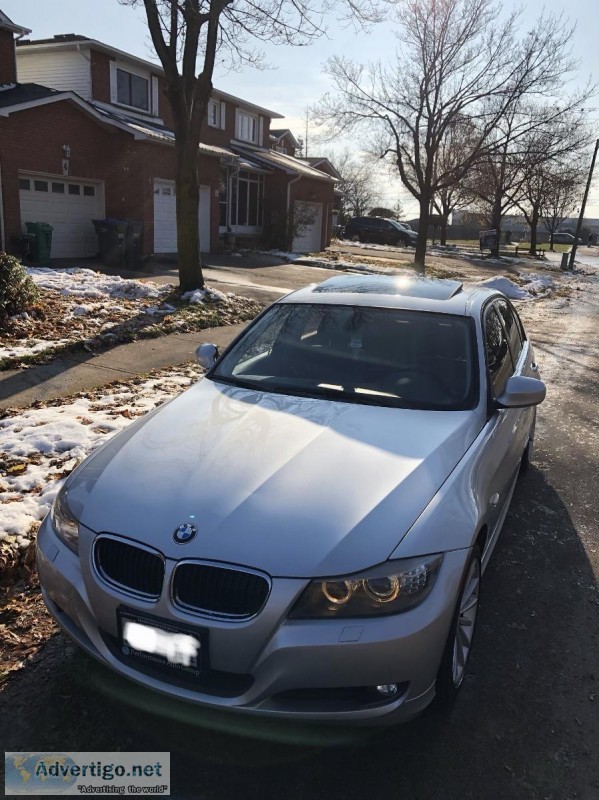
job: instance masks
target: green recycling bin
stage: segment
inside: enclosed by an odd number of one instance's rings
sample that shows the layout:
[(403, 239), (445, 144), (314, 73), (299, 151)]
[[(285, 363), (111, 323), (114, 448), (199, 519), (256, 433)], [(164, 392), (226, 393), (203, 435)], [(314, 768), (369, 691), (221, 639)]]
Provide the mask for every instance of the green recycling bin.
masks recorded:
[(48, 263), (51, 253), (52, 237), (53, 227), (47, 223), (41, 222), (26, 222), (27, 233), (31, 234), (35, 237), (31, 245), (31, 253), (34, 261), (39, 264), (44, 264)]

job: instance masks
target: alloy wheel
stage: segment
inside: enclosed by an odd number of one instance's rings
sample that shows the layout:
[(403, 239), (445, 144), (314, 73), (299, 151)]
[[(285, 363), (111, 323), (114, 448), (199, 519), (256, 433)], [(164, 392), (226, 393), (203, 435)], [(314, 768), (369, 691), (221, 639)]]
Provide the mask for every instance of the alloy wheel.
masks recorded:
[(464, 679), (466, 667), (470, 655), (479, 602), (480, 584), (480, 562), (478, 558), (474, 558), (469, 567), (461, 598), (453, 648), (452, 671), (453, 683), (456, 688), (460, 686)]

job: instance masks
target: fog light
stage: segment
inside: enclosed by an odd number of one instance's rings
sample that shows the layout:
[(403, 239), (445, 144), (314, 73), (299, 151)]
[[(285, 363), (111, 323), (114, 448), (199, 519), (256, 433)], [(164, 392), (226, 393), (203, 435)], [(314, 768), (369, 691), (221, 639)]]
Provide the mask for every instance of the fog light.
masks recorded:
[(387, 684), (385, 685), (380, 685), (376, 686), (376, 691), (380, 694), (386, 697), (392, 697), (398, 693), (398, 684)]

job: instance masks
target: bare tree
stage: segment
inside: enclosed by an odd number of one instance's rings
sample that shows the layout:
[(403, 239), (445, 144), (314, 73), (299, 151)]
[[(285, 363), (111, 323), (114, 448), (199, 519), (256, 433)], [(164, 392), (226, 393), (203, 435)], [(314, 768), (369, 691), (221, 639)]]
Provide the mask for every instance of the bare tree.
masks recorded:
[(329, 159), (334, 165), (341, 178), (336, 188), (342, 192), (341, 204), (343, 217), (354, 216), (364, 216), (377, 197), (377, 189), (371, 163), (366, 159), (356, 157), (350, 150), (346, 149), (340, 153), (327, 155)]
[[(501, 22), (499, 8), (489, 0), (406, 0), (393, 11), (398, 25), (398, 52), (394, 63), (385, 67), (380, 63), (363, 66), (344, 58), (333, 58), (327, 66), (335, 88), (323, 98), (316, 110), (319, 122), (332, 125), (337, 135), (364, 126), (378, 134), (381, 156), (392, 158), (403, 183), (419, 203), (420, 210), (415, 260), (416, 268), (424, 272), (428, 225), (433, 198), (445, 189), (457, 185), (485, 151), (491, 134), (507, 111), (524, 96), (554, 95), (574, 65), (567, 53), (572, 31), (560, 18), (544, 14), (520, 41), (517, 37), (520, 16), (515, 12)], [(473, 120), (468, 143), (460, 161), (452, 161), (443, 169), (437, 155), (451, 129), (465, 119)]]
[[(469, 156), (476, 137), (476, 125), (467, 118), (457, 120), (448, 130), (441, 142), (435, 158), (435, 174), (449, 174), (453, 171)], [(462, 179), (453, 184), (443, 184), (434, 195), (432, 204), (439, 218), (440, 242), (443, 246), (447, 244), (447, 233), (449, 218), (454, 211), (466, 207), (472, 200), (472, 193), (466, 181)]]
[[(530, 253), (535, 254), (537, 247), (537, 235), (538, 227), (544, 215), (548, 219), (544, 225), (550, 234), (551, 248), (553, 250), (553, 234), (575, 203), (576, 192), (584, 182), (584, 173), (574, 165), (580, 162), (580, 148), (576, 147), (573, 153), (563, 153), (568, 159), (561, 158), (559, 161), (547, 159), (525, 170), (525, 178), (523, 182), (517, 206), (523, 214), (530, 229)], [(571, 134), (578, 136), (578, 132), (574, 129)], [(565, 216), (561, 217), (562, 209)]]
[(580, 188), (584, 181), (584, 175), (583, 171), (571, 164), (562, 164), (552, 170), (547, 170), (546, 172), (542, 198), (539, 207), (539, 216), (550, 237), (550, 249), (554, 250), (554, 234), (563, 222), (575, 208), (580, 196)]
[[(503, 216), (511, 210), (517, 207), (535, 229), (539, 219), (538, 214), (539, 193), (542, 187), (541, 175), (545, 165), (550, 165), (584, 148), (589, 140), (589, 133), (584, 121), (581, 107), (590, 92), (588, 88), (582, 92), (570, 94), (567, 101), (558, 106), (554, 104), (534, 104), (523, 98), (506, 110), (490, 137), (487, 152), (471, 171), (467, 179), (468, 188), (478, 200), (477, 207), (487, 213), (489, 226), (497, 232), (496, 256), (498, 254)], [(536, 240), (530, 247), (536, 251)]]
[(322, 0), (317, 4), (310, 0), (235, 0), (121, 0), (124, 4), (144, 6), (153, 46), (164, 70), (167, 87), (166, 91), (174, 121), (176, 160), (176, 189), (177, 239), (180, 286), (185, 290), (202, 287), (204, 282), (201, 267), (198, 222), (199, 200), (198, 153), (201, 133), (213, 87), (212, 80), (217, 57), (220, 63), (234, 69), (244, 64), (261, 65), (261, 52), (255, 48), (258, 42), (288, 45), (304, 45), (324, 34), (327, 13), (337, 10), (344, 20), (370, 21), (378, 18), (374, 0)]
[(393, 208), (395, 219), (400, 220), (405, 216), (405, 210), (402, 201), (398, 198)]

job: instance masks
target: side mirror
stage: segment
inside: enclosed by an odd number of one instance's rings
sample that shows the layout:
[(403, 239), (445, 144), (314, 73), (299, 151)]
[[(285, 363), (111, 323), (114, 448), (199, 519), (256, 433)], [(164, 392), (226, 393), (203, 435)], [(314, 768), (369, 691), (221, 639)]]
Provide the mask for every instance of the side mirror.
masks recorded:
[(496, 405), (500, 408), (523, 408), (538, 405), (545, 399), (546, 393), (546, 386), (541, 380), (534, 378), (515, 375), (509, 378), (502, 393), (496, 400)]
[(197, 348), (195, 354), (197, 363), (203, 368), (207, 370), (211, 369), (218, 358), (219, 354), (218, 348), (215, 344), (209, 343), (204, 343)]

